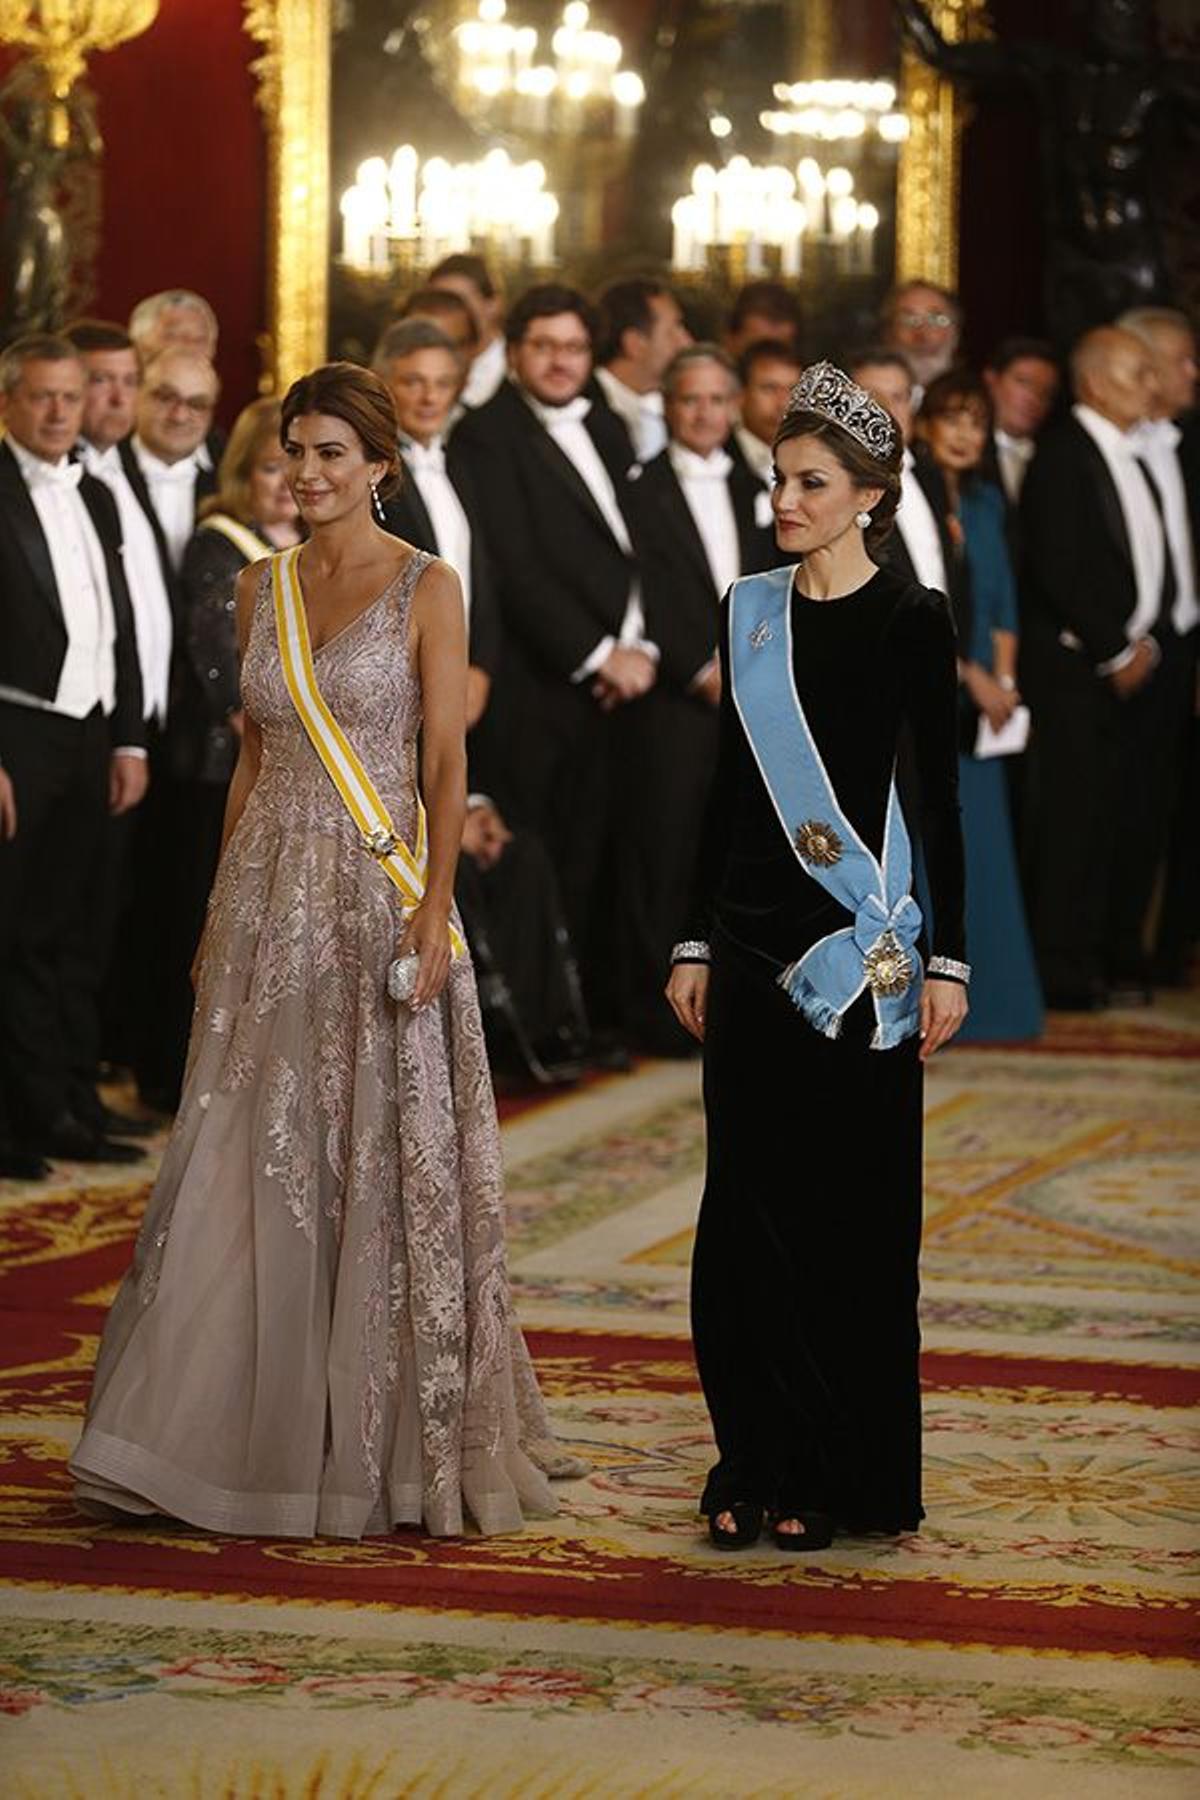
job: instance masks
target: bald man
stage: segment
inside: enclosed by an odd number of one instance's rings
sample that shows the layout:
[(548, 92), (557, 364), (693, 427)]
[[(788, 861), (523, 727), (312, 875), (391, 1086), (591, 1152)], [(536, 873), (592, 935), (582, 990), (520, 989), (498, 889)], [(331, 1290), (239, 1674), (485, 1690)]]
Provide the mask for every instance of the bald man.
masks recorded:
[(1138, 453), (1137, 429), (1157, 405), (1158, 383), (1151, 354), (1136, 335), (1106, 326), (1084, 335), (1071, 356), (1074, 405), (1070, 416), (1043, 437), (1021, 493), (1025, 556), (1022, 687), (1035, 713), (1028, 844), (1033, 933), (1049, 1004), (1074, 1011), (1148, 998), (1146, 927), (1150, 898), (1163, 854), (1173, 795), (1172, 776), (1187, 715), (1186, 656), (1173, 618), (1178, 589), (1164, 525), (1162, 495)]

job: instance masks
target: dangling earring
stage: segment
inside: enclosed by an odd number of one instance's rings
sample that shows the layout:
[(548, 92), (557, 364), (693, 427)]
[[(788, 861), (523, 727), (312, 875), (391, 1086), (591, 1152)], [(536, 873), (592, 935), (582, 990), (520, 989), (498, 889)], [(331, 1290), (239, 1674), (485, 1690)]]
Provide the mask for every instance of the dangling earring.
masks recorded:
[(370, 480), (369, 485), (373, 510), (380, 523), (384, 523), (386, 519), (386, 513), (379, 494), (378, 483), (374, 480)]
[(856, 513), (854, 522), (861, 531), (865, 531), (869, 527), (872, 522), (872, 516), (870, 512), (865, 510), (861, 510)]

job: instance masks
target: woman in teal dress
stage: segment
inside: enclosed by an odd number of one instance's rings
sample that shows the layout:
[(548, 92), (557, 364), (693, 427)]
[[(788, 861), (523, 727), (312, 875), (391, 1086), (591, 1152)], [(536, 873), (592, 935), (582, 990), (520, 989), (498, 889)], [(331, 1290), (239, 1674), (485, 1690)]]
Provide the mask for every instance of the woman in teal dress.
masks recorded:
[(1039, 1036), (1043, 1026), (1043, 1004), (1019, 882), (1003, 756), (979, 757), (972, 752), (980, 718), (1000, 729), (1020, 703), (1015, 680), (1018, 640), (1017, 598), (1005, 530), (1004, 499), (998, 487), (980, 477), (978, 469), (991, 429), (990, 403), (983, 385), (972, 373), (956, 369), (936, 379), (925, 393), (917, 427), (923, 445), (939, 468), (947, 493), (951, 539), (966, 565), (971, 601), (967, 640), (959, 645), (965, 720), (959, 759), (959, 788), (966, 859), (966, 924), (974, 972), (970, 1012), (958, 1041), (984, 1043), (1020, 1041)]

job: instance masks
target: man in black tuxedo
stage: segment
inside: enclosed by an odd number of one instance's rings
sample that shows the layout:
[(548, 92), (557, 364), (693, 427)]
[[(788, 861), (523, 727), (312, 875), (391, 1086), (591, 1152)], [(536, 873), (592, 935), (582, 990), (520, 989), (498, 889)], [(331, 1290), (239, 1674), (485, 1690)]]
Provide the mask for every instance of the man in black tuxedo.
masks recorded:
[(981, 473), (998, 487), (1005, 498), (1011, 522), (1018, 519), (1021, 491), (1028, 468), (1036, 449), (1036, 441), (1054, 406), (1060, 385), (1059, 365), (1052, 346), (1042, 339), (1015, 336), (1004, 339), (991, 354), (982, 372), (994, 408), (992, 432), (981, 465)]
[(768, 338), (752, 342), (738, 358), (737, 369), (740, 386), (740, 419), (728, 447), (730, 454), (741, 458), (769, 494), (773, 484), (773, 441), (785, 412), (790, 394), (802, 371), (802, 364), (786, 344)]
[(93, 1033), (80, 1011), (90, 1002), (66, 969), (66, 956), (86, 926), (107, 811), (123, 813), (142, 801), (147, 781), (143, 704), (132, 612), (123, 571), (120, 520), (110, 491), (70, 458), (83, 418), (84, 371), (73, 345), (61, 338), (42, 336), (22, 339), (0, 355), (0, 400), (7, 435), (0, 452), (0, 751), (15, 816), (15, 833), (0, 837), (0, 1075), (11, 1132), (19, 1149), (37, 1155), (124, 1163), (140, 1153), (108, 1139), (86, 1115), (97, 1097), (75, 1066), (78, 1042)]
[(1173, 619), (1178, 583), (1162, 518), (1162, 496), (1137, 452), (1135, 429), (1154, 407), (1155, 379), (1151, 357), (1135, 336), (1107, 326), (1086, 334), (1072, 352), (1071, 371), (1076, 402), (1070, 417), (1044, 434), (1024, 485), (1021, 504), (1027, 571), (1023, 585), (1022, 683), (1034, 716), (1029, 815), (1033, 934), (1048, 1002), (1082, 1010), (1103, 1003), (1106, 987), (1131, 998), (1144, 995), (1148, 976), (1142, 935), (1165, 844), (1176, 763), (1188, 710), (1188, 658)]
[(392, 394), (400, 427), (399, 445), (405, 477), (384, 505), (384, 527), (415, 546), (443, 557), (460, 575), (468, 624), (468, 673), (467, 728), (471, 733), (484, 716), (499, 658), (500, 630), (494, 577), (478, 518), (478, 503), (469, 469), (447, 440), (445, 431), (463, 387), (461, 360), (455, 344), (433, 319), (415, 315), (386, 328), (372, 363)]
[(642, 561), (647, 628), (660, 650), (659, 678), (653, 690), (620, 720), (627, 801), (620, 855), (625, 902), (627, 1011), (638, 1043), (646, 1050), (685, 1054), (692, 1042), (675, 1023), (661, 997), (673, 946), (684, 926), (704, 807), (715, 761), (721, 681), (716, 649), (719, 602), (735, 579), (778, 564), (769, 494), (745, 463), (727, 449), (737, 419), (740, 388), (735, 363), (717, 344), (700, 343), (680, 351), (663, 375), (668, 447), (644, 467), (629, 489)]
[[(1137, 308), (1117, 321), (1141, 340), (1152, 357), (1157, 387), (1149, 417), (1137, 428), (1137, 446), (1162, 499), (1177, 590), (1171, 618), (1188, 660), (1195, 666), (1200, 638), (1200, 415), (1196, 411), (1198, 368), (1196, 335), (1188, 316), (1171, 308)], [(1181, 986), (1185, 983), (1190, 952), (1200, 935), (1200, 705), (1193, 707), (1185, 730), (1154, 954), (1154, 975), (1168, 985)]]
[(931, 459), (915, 459), (911, 446), (914, 434), (914, 380), (904, 354), (890, 348), (867, 347), (851, 353), (845, 365), (849, 375), (890, 412), (900, 426), (905, 444), (901, 475), (901, 499), (894, 529), (879, 552), (885, 564), (904, 578), (946, 594), (952, 602), (960, 643), (967, 637), (965, 614), (969, 603), (960, 558), (955, 556), (948, 528), (948, 507), (940, 476)]
[[(177, 288), (157, 292), (136, 303), (130, 315), (128, 332), (144, 370), (167, 348), (185, 349), (215, 364), (219, 338), (219, 323), (213, 308), (203, 296), (192, 290)], [(228, 438), (223, 428), (210, 422), (203, 444), (201, 462), (206, 469), (216, 469)]]
[(464, 417), (455, 432), (455, 452), (474, 482), (487, 547), (498, 579), (505, 652), (493, 702), (497, 742), (504, 750), (495, 776), (503, 811), (516, 823), (535, 827), (552, 854), (572, 935), (595, 999), (611, 1006), (612, 907), (602, 869), (614, 830), (612, 770), (614, 713), (649, 692), (656, 677), (657, 651), (646, 635), (632, 533), (623, 505), (630, 449), (624, 429), (602, 400), (584, 394), (592, 368), (593, 324), (589, 304), (573, 289), (549, 284), (530, 289), (511, 310), (506, 327), (510, 377), (483, 408)]
[(546, 853), (535, 832), (511, 830), (491, 795), (487, 764), (488, 701), (500, 659), (500, 629), (493, 573), (478, 520), (478, 504), (470, 476), (444, 435), (463, 387), (461, 360), (454, 343), (430, 318), (415, 316), (387, 327), (375, 354), (374, 368), (388, 386), (396, 406), (403, 477), (399, 488), (383, 502), (384, 527), (413, 545), (443, 557), (459, 574), (468, 621), (467, 728), (469, 795), (455, 892), (480, 971), (490, 1050), (495, 1060), (514, 1050), (540, 1074), (577, 1049), (581, 1026), (575, 1001), (574, 965), (566, 962), (560, 900)]
[[(159, 1110), (173, 1111), (179, 1102), (192, 1006), (191, 991), (183, 976), (192, 950), (176, 941), (189, 909), (177, 903), (177, 870), (192, 865), (184, 839), (190, 828), (181, 785), (194, 773), (196, 746), (208, 728), (209, 712), (196, 671), (182, 649), (178, 631), (171, 663), (166, 729), (152, 738), (154, 782), (134, 853), (137, 907), (128, 920), (114, 970), (115, 999), (130, 1012), (134, 1070), (142, 1100)], [(217, 476), (205, 447), (220, 389), (212, 362), (197, 350), (169, 344), (145, 367), (137, 404), (135, 432), (118, 445), (123, 474), (153, 533), (161, 573), (177, 621), (180, 615), (178, 578), (184, 552), (196, 528), (200, 505), (217, 487)]]

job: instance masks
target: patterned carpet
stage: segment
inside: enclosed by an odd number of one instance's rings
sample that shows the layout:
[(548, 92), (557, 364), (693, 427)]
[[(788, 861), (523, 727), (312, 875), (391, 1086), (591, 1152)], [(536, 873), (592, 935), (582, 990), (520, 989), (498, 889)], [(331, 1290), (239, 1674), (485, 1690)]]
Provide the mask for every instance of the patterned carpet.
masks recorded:
[(927, 1525), (909, 1539), (844, 1541), (810, 1559), (784, 1560), (768, 1546), (734, 1559), (710, 1551), (690, 1510), (711, 1451), (686, 1337), (687, 1260), (703, 1156), (695, 1068), (656, 1064), (508, 1117), (513, 1279), (559, 1432), (591, 1460), (592, 1475), (562, 1490), (562, 1516), (517, 1538), (433, 1544), (412, 1532), (358, 1546), (239, 1540), (89, 1525), (73, 1513), (63, 1469), (84, 1401), (96, 1336), (145, 1199), (145, 1182), (64, 1169), (53, 1187), (0, 1186), (0, 1791), (22, 1796), (358, 1799), (399, 1795), (557, 1800), (559, 1796), (1003, 1796), (1180, 1797), (1200, 1791), (1200, 1709), (1193, 1665), (1200, 1476), (1190, 1407), (1197, 1396), (1196, 1234), (1200, 1168), (1200, 1003), (1055, 1025), (1044, 1047), (951, 1052), (931, 1071), (924, 1281)]

